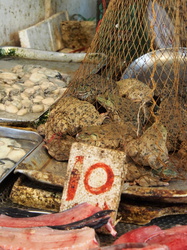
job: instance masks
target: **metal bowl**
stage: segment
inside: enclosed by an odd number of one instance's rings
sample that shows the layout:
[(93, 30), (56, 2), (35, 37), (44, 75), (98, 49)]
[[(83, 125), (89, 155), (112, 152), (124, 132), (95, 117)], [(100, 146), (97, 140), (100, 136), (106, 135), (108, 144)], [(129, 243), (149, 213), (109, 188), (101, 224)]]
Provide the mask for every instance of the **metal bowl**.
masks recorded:
[(142, 56), (138, 58), (129, 65), (122, 75), (121, 79), (135, 78), (147, 84), (152, 88), (153, 86), (153, 79), (156, 83), (156, 95), (159, 95), (160, 92), (162, 92), (163, 87), (170, 90), (174, 83), (175, 78), (180, 84), (179, 89), (179, 95), (183, 97), (185, 101), (187, 98), (187, 48), (180, 48), (176, 50), (172, 48), (165, 49), (161, 49), (153, 51)]

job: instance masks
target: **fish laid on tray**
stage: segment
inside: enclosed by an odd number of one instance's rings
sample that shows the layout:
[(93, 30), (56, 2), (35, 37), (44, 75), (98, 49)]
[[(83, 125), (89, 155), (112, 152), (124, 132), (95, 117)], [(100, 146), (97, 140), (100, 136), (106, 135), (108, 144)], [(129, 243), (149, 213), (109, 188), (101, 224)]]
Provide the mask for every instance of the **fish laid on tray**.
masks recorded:
[(59, 229), (72, 229), (81, 228), (87, 226), (95, 228), (98, 228), (104, 225), (109, 232), (114, 236), (117, 234), (112, 225), (109, 214), (113, 211), (111, 210), (103, 210), (98, 207), (92, 205), (87, 203), (82, 203), (72, 208), (58, 213), (48, 214), (41, 215), (28, 218), (15, 218), (2, 214), (0, 216), (0, 226), (5, 227), (18, 228), (39, 227), (43, 227), (48, 226)]
[[(115, 241), (113, 245), (117, 245), (119, 244), (132, 242), (135, 243), (144, 243), (148, 244), (147, 248), (144, 249), (165, 249), (176, 250), (187, 249), (187, 226), (185, 225), (181, 225), (175, 226), (171, 228), (163, 230), (159, 227), (155, 225), (152, 226), (142, 227), (130, 231), (126, 233), (121, 236)], [(156, 244), (160, 244), (163, 248), (151, 248)], [(122, 249), (120, 248), (115, 248), (118, 249)]]
[(91, 249), (98, 246), (98, 243), (95, 237), (95, 230), (91, 228), (87, 227), (80, 229), (63, 231), (61, 230), (55, 230), (47, 227), (41, 228), (26, 228), (22, 229), (18, 228), (6, 228), (0, 227), (0, 249), (7, 250), (11, 249), (13, 250), (17, 249), (22, 250), (26, 249), (29, 250), (35, 249), (33, 250), (40, 250), (47, 249), (51, 250), (58, 249), (71, 249), (82, 250)]

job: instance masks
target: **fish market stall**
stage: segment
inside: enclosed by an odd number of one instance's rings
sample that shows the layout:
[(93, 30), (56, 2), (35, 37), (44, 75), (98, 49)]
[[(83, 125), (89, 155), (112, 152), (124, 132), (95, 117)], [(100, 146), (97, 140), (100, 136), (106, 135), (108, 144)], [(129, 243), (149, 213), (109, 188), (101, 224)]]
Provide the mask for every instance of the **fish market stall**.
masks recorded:
[[(72, 241), (75, 249), (186, 249), (187, 245), (186, 235), (187, 229), (187, 148), (187, 46), (185, 38), (186, 22), (184, 0), (175, 0), (175, 7), (172, 7), (170, 0), (162, 1), (149, 0), (133, 1), (111, 0), (102, 19), (98, 24), (95, 35), (86, 53), (66, 53), (38, 51), (37, 50), (8, 47), (1, 48), (0, 69), (0, 146), (5, 154), (0, 159), (2, 170), (2, 180), (0, 184), (0, 230), (6, 231), (7, 235), (14, 236), (13, 247), (18, 247), (19, 235), (23, 235), (23, 243), (46, 249), (72, 247)], [(48, 243), (40, 242), (43, 236), (49, 237)], [(4, 168), (8, 161), (12, 163), (11, 167)], [(8, 242), (5, 236), (2, 240), (4, 245)], [(28, 235), (30, 236), (28, 243), (25, 242)]]

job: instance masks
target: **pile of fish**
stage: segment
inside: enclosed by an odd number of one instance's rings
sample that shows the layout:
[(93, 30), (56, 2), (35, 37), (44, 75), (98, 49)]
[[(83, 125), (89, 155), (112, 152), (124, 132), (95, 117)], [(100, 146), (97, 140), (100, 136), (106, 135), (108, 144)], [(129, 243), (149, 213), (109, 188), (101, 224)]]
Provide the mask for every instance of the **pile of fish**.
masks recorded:
[(10, 138), (0, 137), (0, 177), (2, 177), (7, 171), (13, 167), (15, 163), (19, 161), (26, 153), (27, 152), (23, 149), (22, 148), (20, 143), (19, 143), (14, 139)]
[(109, 210), (101, 210), (100, 208), (87, 203), (82, 203), (68, 210), (59, 213), (39, 215), (32, 217), (12, 217), (2, 214), (0, 216), (0, 249), (37, 249), (35, 250), (43, 249), (91, 249), (100, 245), (96, 240), (95, 229), (104, 226), (114, 237), (116, 233), (111, 223), (109, 214), (113, 211)]
[(67, 86), (69, 79), (69, 75), (63, 75), (56, 70), (49, 69), (38, 65), (17, 65), (10, 70), (0, 70), (0, 88), (1, 86), (0, 95), (0, 111), (4, 111), (21, 116), (31, 113), (43, 112), (49, 108), (62, 94), (65, 90)]
[(114, 242), (112, 246), (109, 246), (100, 248), (96, 248), (93, 250), (100, 250), (98, 249), (107, 250), (120, 250), (135, 249), (154, 250), (152, 249), (161, 250), (182, 250), (187, 249), (187, 226), (183, 225), (178, 225), (168, 229), (163, 230), (159, 227), (155, 225), (151, 225), (153, 226), (147, 226), (138, 228), (130, 231), (122, 235), (116, 240)]
[(139, 227), (124, 234), (117, 238), (111, 246), (100, 247), (100, 243), (97, 239), (95, 229), (105, 226), (111, 235), (115, 237), (117, 233), (110, 222), (110, 216), (111, 210), (102, 210), (98, 207), (87, 203), (82, 203), (72, 208), (59, 213), (39, 215), (31, 217), (12, 217), (2, 214), (0, 216), (0, 248), (6, 250), (25, 249), (29, 250), (33, 249), (37, 250), (48, 249), (52, 250), (55, 249), (79, 249), (106, 250), (139, 249), (152, 250), (150, 249), (165, 250), (172, 250), (187, 249), (187, 226), (179, 225), (173, 227), (169, 229), (162, 230), (159, 226), (154, 225), (150, 226)]
[(24, 229), (8, 228), (4, 228), (0, 227), (0, 249), (5, 250), (11, 249), (14, 250), (18, 249), (22, 250), (25, 249), (29, 250), (33, 249), (38, 250), (47, 249), (51, 250), (58, 249), (58, 250), (63, 249), (77, 249), (75, 250), (90, 249), (95, 247), (99, 245), (98, 244), (95, 237), (95, 230), (91, 228), (85, 227), (81, 229), (71, 230), (61, 231), (63, 230), (56, 230), (49, 228), (45, 227), (41, 228), (28, 228)]

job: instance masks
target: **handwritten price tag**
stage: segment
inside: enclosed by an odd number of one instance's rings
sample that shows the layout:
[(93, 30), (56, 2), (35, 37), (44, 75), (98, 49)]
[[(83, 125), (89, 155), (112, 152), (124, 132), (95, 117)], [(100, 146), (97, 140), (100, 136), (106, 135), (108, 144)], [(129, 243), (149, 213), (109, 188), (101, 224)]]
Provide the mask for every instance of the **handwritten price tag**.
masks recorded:
[[(74, 143), (71, 148), (69, 160), (67, 170), (67, 178), (65, 182), (64, 187), (62, 198), (61, 207), (60, 209), (61, 211), (72, 207), (83, 202), (87, 202), (98, 206), (103, 209), (113, 209), (117, 211), (118, 207), (123, 186), (123, 182), (126, 171), (124, 167), (126, 158), (124, 153), (120, 151), (109, 149), (97, 147), (89, 145), (82, 143)], [(115, 220), (117, 214), (114, 214), (113, 219)]]

